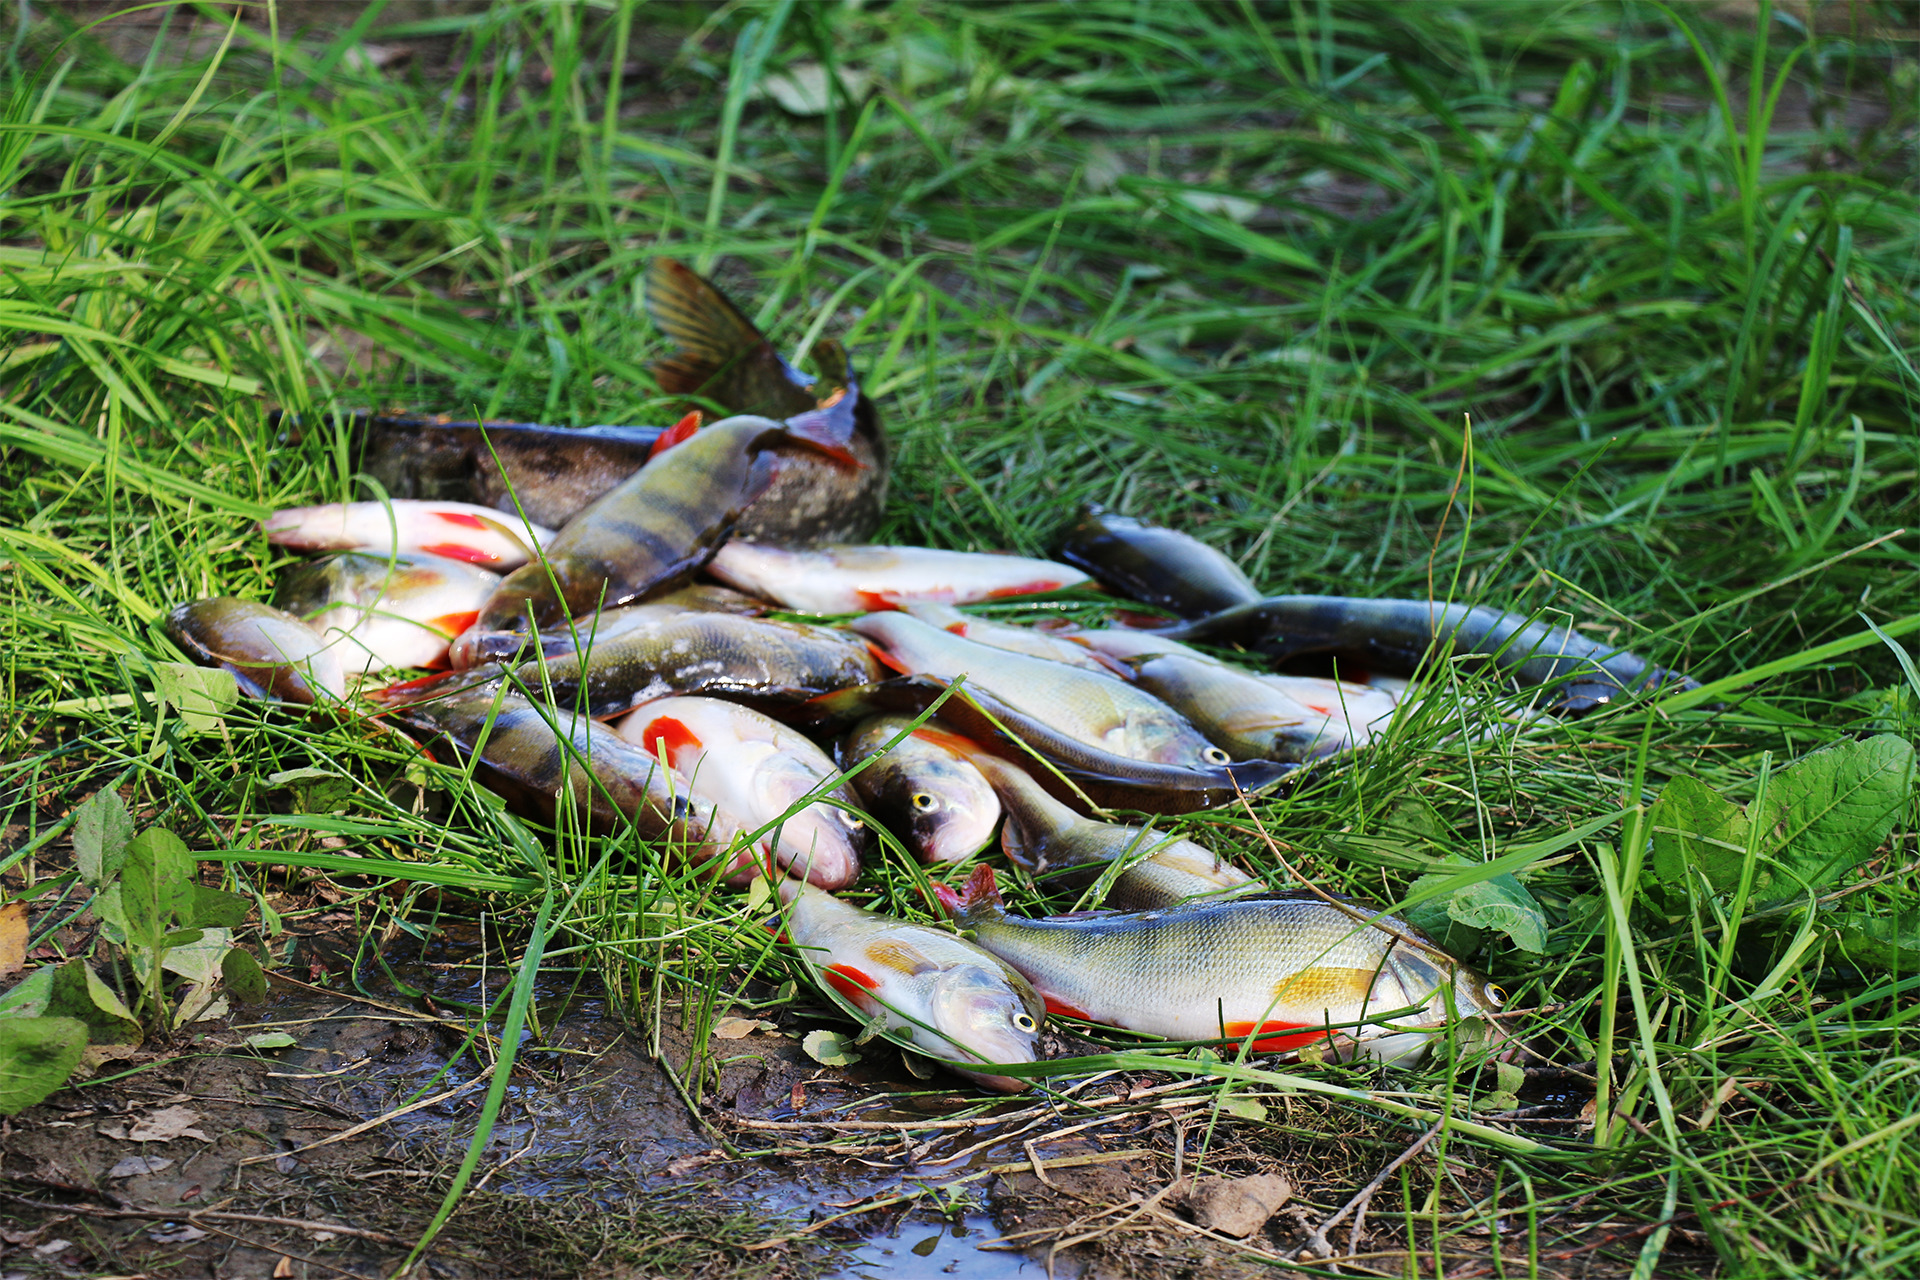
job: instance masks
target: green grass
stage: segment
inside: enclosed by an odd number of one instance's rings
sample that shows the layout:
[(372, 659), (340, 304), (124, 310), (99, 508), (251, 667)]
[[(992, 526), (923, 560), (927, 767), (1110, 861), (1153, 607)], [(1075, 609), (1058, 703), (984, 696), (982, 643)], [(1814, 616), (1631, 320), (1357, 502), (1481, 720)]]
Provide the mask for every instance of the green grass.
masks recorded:
[[(643, 367), (661, 348), (637, 307), (646, 262), (667, 251), (711, 268), (786, 350), (834, 333), (852, 346), (897, 446), (886, 540), (1043, 553), (1076, 503), (1091, 499), (1196, 531), (1274, 591), (1452, 597), (1569, 614), (1583, 630), (1710, 681), (1759, 671), (1668, 715), (1629, 706), (1515, 738), (1462, 740), (1447, 690), (1385, 743), (1259, 809), (1290, 861), (1328, 886), (1396, 902), (1441, 849), (1482, 863), (1628, 811), (1683, 774), (1747, 801), (1761, 773), (1852, 735), (1920, 727), (1920, 690), (1889, 632), (1919, 613), (1920, 205), (1915, 198), (1916, 66), (1897, 5), (1813, 37), (1788, 10), (1732, 17), (1645, 5), (1143, 5), (1101, 0), (1080, 5), (497, 6), (304, 30), (301, 5), (226, 19), (171, 7), (137, 40), (50, 13), (9, 32), (0, 159), (0, 807), (31, 843), (78, 797), (126, 772), (144, 819), (167, 822), (250, 884), (266, 863), (371, 857), (398, 876), (551, 904), (550, 954), (588, 946), (654, 1029), (784, 966), (737, 895), (708, 896), (624, 846), (535, 830), (385, 733), (244, 706), (203, 734), (154, 702), (152, 663), (179, 659), (154, 624), (169, 604), (213, 592), (263, 598), (283, 558), (251, 530), (266, 508), (354, 495), (342, 442), (325, 429), (282, 443), (264, 412), (373, 405), (574, 423), (666, 421)], [(1907, 1274), (1920, 1239), (1920, 1165), (1909, 1152), (1913, 994), (1839, 954), (1822, 919), (1780, 911), (1743, 926), (1723, 984), (1709, 983), (1724, 935), (1658, 914), (1616, 880), (1641, 857), (1615, 818), (1524, 871), (1551, 924), (1544, 956), (1489, 940), (1472, 959), (1532, 1005), (1563, 1005), (1527, 1026), (1538, 1050), (1570, 1062), (1615, 1053), (1610, 1092), (1631, 1121), (1542, 1157), (1446, 1138), (1487, 1185), (1383, 1189), (1411, 1215), (1468, 1209), (1401, 1265), (1432, 1270), (1435, 1237), (1504, 1215), (1583, 1242), (1579, 1223), (1663, 1224), (1596, 1249), (1647, 1276), (1678, 1226), (1730, 1274)], [(1884, 914), (1915, 908), (1910, 811), (1856, 896)], [(797, 116), (754, 92), (761, 77), (819, 64), (851, 91)], [(1192, 826), (1279, 878), (1244, 814), (1221, 813)], [(1411, 1082), (1424, 1108), (1454, 1106), (1473, 1080), (1443, 1063)], [(1340, 1113), (1396, 1150), (1419, 1133), (1362, 1104)], [(898, 910), (916, 909), (912, 872), (890, 864), (869, 885)], [(338, 775), (323, 803), (271, 779), (298, 768)], [(416, 47), (412, 63), (376, 68), (354, 51), (360, 41)], [(1403, 828), (1417, 810), (1447, 838), (1423, 843)], [(1267, 1140), (1242, 1120), (1214, 1148)]]

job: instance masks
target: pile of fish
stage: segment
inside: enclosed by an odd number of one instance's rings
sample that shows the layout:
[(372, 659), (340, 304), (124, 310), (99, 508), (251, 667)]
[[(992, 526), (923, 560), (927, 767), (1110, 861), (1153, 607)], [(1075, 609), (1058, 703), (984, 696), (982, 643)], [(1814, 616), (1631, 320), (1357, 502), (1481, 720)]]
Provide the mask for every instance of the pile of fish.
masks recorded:
[[(220, 597), (175, 608), (167, 629), (188, 655), (232, 672), (248, 695), (377, 714), (529, 815), (605, 831), (633, 826), (675, 865), (740, 886), (767, 876), (783, 902), (784, 933), (820, 981), (880, 1025), (991, 1089), (1020, 1090), (1026, 1081), (998, 1070), (1033, 1063), (1049, 1012), (1166, 1038), (1289, 1052), (1313, 1042), (1409, 1061), (1448, 1020), (1496, 1012), (1501, 993), (1396, 917), (1317, 892), (1277, 893), (1202, 846), (1111, 814), (1172, 815), (1239, 802), (1316, 760), (1361, 746), (1391, 723), (1419, 664), (1441, 650), (1480, 657), (1566, 712), (1682, 678), (1523, 615), (1422, 601), (1263, 595), (1228, 557), (1181, 532), (1088, 508), (1058, 546), (1059, 561), (866, 544), (884, 509), (889, 457), (878, 415), (837, 344), (817, 342), (802, 374), (707, 280), (664, 258), (648, 273), (648, 311), (679, 349), (652, 370), (663, 391), (701, 404), (673, 428), (582, 428), (362, 416), (358, 464), (389, 497), (282, 511), (262, 524), (271, 544), (326, 556), (283, 572), (272, 605)], [(1009, 913), (984, 862), (959, 889), (935, 886), (955, 931), (863, 911), (837, 898), (888, 845), (938, 865), (982, 855), (995, 837), (1010, 866), (1066, 905), (1104, 908), (1038, 920)], [(1043, 599), (1119, 605), (1135, 626), (1009, 625), (962, 606)], [(1359, 680), (1271, 674), (1217, 656), (1232, 648), (1274, 661), (1326, 651), (1369, 673)]]

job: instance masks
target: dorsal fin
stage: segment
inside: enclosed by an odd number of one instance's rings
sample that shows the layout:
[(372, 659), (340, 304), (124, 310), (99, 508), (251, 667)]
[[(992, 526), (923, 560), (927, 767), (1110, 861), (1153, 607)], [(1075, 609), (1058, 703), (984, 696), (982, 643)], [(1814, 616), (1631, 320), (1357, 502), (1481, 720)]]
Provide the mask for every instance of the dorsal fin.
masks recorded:
[(645, 303), (649, 316), (680, 350), (654, 363), (650, 369), (664, 393), (707, 396), (735, 413), (755, 413), (781, 419), (815, 408), (816, 401), (807, 389), (812, 381), (784, 362), (764, 335), (711, 283), (677, 260), (657, 257), (648, 268)]

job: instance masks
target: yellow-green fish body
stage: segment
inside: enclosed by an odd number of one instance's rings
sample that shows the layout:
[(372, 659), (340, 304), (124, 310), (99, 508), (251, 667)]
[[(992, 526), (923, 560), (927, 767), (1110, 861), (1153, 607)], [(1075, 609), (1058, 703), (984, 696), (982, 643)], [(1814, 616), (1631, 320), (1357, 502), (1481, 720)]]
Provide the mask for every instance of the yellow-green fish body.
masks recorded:
[(1256, 1051), (1289, 1051), (1317, 1041), (1357, 1045), (1361, 1051), (1388, 1061), (1410, 1061), (1423, 1053), (1428, 1040), (1453, 1017), (1481, 1017), (1496, 1011), (1504, 997), (1498, 988), (1451, 959), (1400, 919), (1359, 906), (1296, 895), (1239, 898), (1141, 913), (1034, 919), (1011, 916), (998, 898), (991, 869), (982, 867), (961, 893), (936, 885), (943, 902), (967, 936), (1021, 971), (1052, 1011), (1179, 1041), (1220, 1041), (1255, 1036)]

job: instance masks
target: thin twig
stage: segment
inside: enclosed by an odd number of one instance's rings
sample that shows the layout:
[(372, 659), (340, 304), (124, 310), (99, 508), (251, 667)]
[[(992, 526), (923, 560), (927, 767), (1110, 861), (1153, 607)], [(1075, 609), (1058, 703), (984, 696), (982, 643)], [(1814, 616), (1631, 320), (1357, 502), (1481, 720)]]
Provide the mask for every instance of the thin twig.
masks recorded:
[(307, 1231), (324, 1231), (403, 1247), (408, 1243), (386, 1233), (330, 1222), (208, 1210), (113, 1208), (87, 1204), (52, 1204), (9, 1193), (0, 1193), (5, 1199), (26, 1207), (98, 1218), (196, 1222), (226, 1222), (283, 1227)]
[(477, 1087), (490, 1079), (498, 1063), (489, 1066), (471, 1080), (455, 1088), (376, 1117), (337, 1133), (291, 1150), (241, 1158), (235, 1166), (240, 1167), (277, 1160), (283, 1156), (295, 1155), (352, 1138), (403, 1116), (450, 1100)]
[(1350, 1233), (1349, 1254), (1357, 1251), (1359, 1233), (1366, 1209), (1372, 1197), (1392, 1174), (1426, 1147), (1442, 1130), (1444, 1123), (1437, 1123), (1386, 1166), (1340, 1209), (1313, 1231), (1306, 1242), (1294, 1249), (1288, 1256), (1295, 1258), (1312, 1249), (1314, 1257), (1325, 1258), (1332, 1256), (1333, 1249), (1326, 1235), (1351, 1212), (1355, 1212), (1355, 1223)]

